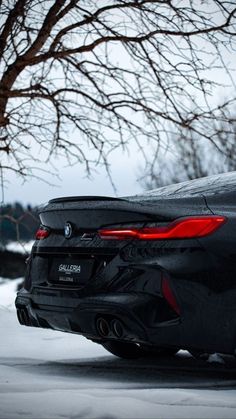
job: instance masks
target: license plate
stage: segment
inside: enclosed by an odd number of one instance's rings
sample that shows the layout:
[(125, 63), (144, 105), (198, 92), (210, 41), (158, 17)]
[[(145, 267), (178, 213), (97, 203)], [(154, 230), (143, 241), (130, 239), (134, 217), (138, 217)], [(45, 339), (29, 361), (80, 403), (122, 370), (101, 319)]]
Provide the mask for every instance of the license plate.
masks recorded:
[(74, 285), (72, 284), (82, 285), (86, 283), (86, 281), (90, 279), (92, 272), (94, 262), (93, 260), (85, 259), (80, 260), (73, 258), (58, 258), (54, 258), (51, 267), (49, 277), (51, 282), (68, 284)]

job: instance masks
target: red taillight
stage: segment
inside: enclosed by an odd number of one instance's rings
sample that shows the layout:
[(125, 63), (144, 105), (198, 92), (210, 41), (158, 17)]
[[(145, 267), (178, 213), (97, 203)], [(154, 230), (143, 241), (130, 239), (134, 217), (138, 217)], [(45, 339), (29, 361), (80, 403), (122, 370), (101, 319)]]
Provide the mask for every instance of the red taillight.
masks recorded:
[(46, 227), (42, 226), (39, 226), (41, 227), (37, 230), (35, 238), (37, 239), (35, 240), (41, 240), (47, 238), (50, 234), (50, 229)]
[(143, 240), (151, 240), (174, 239), (182, 239), (203, 237), (209, 235), (215, 231), (226, 221), (226, 217), (220, 216), (196, 216), (188, 217), (176, 220), (172, 222), (166, 226), (154, 227), (147, 227), (139, 229), (104, 229), (99, 231), (99, 234), (102, 239), (127, 239), (131, 238)]

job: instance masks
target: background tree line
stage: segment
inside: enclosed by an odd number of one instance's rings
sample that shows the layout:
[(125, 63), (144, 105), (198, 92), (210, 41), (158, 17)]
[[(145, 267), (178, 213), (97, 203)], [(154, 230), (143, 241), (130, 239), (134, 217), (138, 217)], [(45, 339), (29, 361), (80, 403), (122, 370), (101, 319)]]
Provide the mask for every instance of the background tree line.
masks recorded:
[(8, 241), (15, 241), (26, 242), (33, 239), (39, 224), (39, 220), (37, 211), (37, 207), (31, 207), (30, 205), (24, 206), (20, 202), (16, 202), (13, 204), (6, 204), (1, 206), (0, 215), (0, 243), (3, 247)]
[(158, 159), (150, 164), (147, 164), (145, 169), (140, 174), (140, 181), (145, 189), (151, 189), (166, 185), (185, 181), (207, 176), (236, 170), (236, 113), (234, 108), (226, 117), (224, 123), (215, 120), (208, 123), (208, 129), (211, 130), (210, 125), (214, 123), (215, 129), (214, 143), (205, 140), (194, 133), (189, 132), (177, 135), (173, 135), (164, 149), (160, 151)]

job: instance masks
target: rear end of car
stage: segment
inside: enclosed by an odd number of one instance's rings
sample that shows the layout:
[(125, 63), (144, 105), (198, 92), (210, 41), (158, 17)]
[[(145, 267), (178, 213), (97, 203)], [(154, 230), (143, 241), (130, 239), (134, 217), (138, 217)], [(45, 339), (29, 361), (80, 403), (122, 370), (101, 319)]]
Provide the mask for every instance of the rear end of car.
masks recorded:
[[(163, 199), (149, 201), (95, 197), (71, 197), (52, 200), (40, 212), (41, 222), (27, 267), (27, 271), (23, 289), (19, 292), (16, 300), (17, 314), (20, 323), (29, 326), (47, 328), (81, 334), (90, 339), (99, 343), (117, 341), (144, 345), (148, 347), (185, 348), (205, 347), (214, 351), (216, 343), (209, 338), (207, 315), (207, 295), (209, 288), (204, 285), (214, 270), (203, 242), (205, 236), (217, 235), (225, 222), (226, 218), (212, 214), (207, 207), (203, 198), (176, 201)], [(227, 341), (222, 347), (222, 352), (229, 351)], [(201, 327), (201, 336), (195, 340)]]

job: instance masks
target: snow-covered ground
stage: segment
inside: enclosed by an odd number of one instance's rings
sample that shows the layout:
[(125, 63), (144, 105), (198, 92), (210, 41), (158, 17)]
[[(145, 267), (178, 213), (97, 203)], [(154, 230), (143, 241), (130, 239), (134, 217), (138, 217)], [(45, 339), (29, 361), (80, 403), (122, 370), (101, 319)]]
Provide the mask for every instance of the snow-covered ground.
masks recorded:
[(187, 352), (182, 351), (174, 358), (125, 361), (108, 354), (103, 348), (79, 336), (52, 331), (20, 326), (17, 322), (14, 307), (15, 289), (20, 280), (12, 281), (0, 280), (0, 419), (17, 419), (98, 418), (102, 419), (129, 418), (225, 418), (236, 418), (236, 361), (230, 357), (224, 357), (224, 364), (207, 363), (193, 359)]
[(32, 239), (32, 241), (24, 242), (19, 242), (21, 241), (15, 242), (10, 242), (6, 244), (5, 248), (9, 251), (23, 253), (30, 253), (34, 242)]

